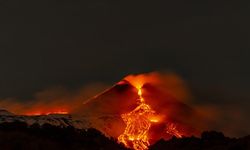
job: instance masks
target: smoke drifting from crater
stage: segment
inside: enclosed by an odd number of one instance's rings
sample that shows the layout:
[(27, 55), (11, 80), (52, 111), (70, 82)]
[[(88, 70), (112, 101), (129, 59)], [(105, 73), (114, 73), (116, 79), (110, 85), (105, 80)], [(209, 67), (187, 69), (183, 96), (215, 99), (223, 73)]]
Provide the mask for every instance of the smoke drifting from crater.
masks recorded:
[[(133, 85), (138, 84), (150, 84), (165, 93), (167, 93), (169, 94), (180, 101), (186, 102), (190, 100), (191, 100), (192, 96), (187, 84), (186, 83), (182, 78), (175, 73), (171, 72), (152, 72), (150, 73), (134, 75), (129, 75), (125, 77), (125, 80), (127, 80), (133, 84)], [(137, 82), (139, 83), (134, 83)]]

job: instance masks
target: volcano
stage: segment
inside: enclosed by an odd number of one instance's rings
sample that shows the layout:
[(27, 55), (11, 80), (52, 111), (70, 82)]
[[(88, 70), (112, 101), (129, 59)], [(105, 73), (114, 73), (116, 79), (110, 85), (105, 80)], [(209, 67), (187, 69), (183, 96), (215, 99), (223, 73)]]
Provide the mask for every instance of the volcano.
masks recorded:
[[(91, 121), (90, 121), (94, 128), (98, 129), (106, 135), (116, 138), (128, 148), (139, 149), (147, 149), (148, 146), (154, 143), (161, 138), (165, 139), (169, 139), (174, 136), (180, 138), (199, 134), (199, 130), (194, 125), (194, 120), (198, 118), (195, 110), (184, 103), (178, 100), (172, 95), (167, 92), (160, 89), (152, 83), (144, 82), (139, 85), (135, 85), (133, 81), (126, 80), (126, 78), (102, 93), (88, 100), (83, 106), (81, 113), (87, 116), (91, 116)], [(127, 121), (129, 120), (134, 120), (131, 122)]]
[[(0, 111), (0, 122), (16, 122), (14, 121), (24, 122), (30, 125), (37, 124), (41, 125), (48, 124), (59, 127), (71, 127), (82, 130), (85, 130), (89, 128), (93, 128), (98, 130), (108, 137), (114, 138), (121, 144), (129, 148), (137, 150), (144, 150), (146, 149), (156, 142), (161, 139), (169, 140), (173, 137), (181, 138), (196, 135), (200, 135), (199, 120), (199, 116), (196, 111), (179, 98), (168, 88), (163, 89), (154, 81), (139, 77), (134, 78), (126, 77), (106, 90), (84, 102), (74, 113), (64, 114), (65, 113), (55, 114), (51, 113), (39, 115), (31, 115), (27, 116), (23, 115), (15, 115), (4, 110)], [(38, 109), (37, 112), (41, 112)]]

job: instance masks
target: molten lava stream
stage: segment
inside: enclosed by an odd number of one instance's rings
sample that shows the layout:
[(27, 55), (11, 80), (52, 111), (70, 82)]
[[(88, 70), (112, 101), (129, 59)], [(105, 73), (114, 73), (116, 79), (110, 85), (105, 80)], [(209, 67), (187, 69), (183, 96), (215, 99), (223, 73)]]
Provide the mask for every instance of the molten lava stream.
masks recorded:
[[(149, 139), (149, 131), (152, 124), (152, 123), (156, 123), (160, 121), (159, 120), (156, 115), (155, 111), (149, 106), (151, 105), (146, 104), (145, 99), (144, 101), (141, 85), (140, 87), (136, 86), (138, 91), (139, 103), (137, 107), (129, 113), (123, 114), (121, 116), (126, 125), (125, 132), (118, 137), (118, 141), (122, 143), (127, 147), (129, 148), (133, 148), (135, 150), (146, 150), (150, 146)], [(182, 138), (182, 135), (177, 129), (176, 125), (172, 123), (165, 124), (166, 128), (166, 133), (170, 135), (175, 136), (178, 138)]]
[(143, 150), (148, 149), (149, 144), (150, 145), (149, 141), (148, 132), (151, 126), (152, 121), (153, 122), (157, 122), (157, 120), (155, 119), (150, 120), (150, 116), (154, 115), (155, 111), (151, 109), (151, 107), (147, 104), (146, 104), (142, 95), (142, 91), (141, 87), (138, 88), (139, 104), (134, 110), (128, 113), (120, 115), (126, 124), (125, 132), (118, 137), (118, 141), (124, 144), (126, 147), (135, 149), (136, 150)]
[(68, 114), (69, 114), (69, 112), (65, 110), (54, 110), (52, 111), (34, 111), (26, 113), (25, 115), (32, 116), (46, 115), (55, 114), (59, 114), (61, 115), (65, 114), (63, 115)]

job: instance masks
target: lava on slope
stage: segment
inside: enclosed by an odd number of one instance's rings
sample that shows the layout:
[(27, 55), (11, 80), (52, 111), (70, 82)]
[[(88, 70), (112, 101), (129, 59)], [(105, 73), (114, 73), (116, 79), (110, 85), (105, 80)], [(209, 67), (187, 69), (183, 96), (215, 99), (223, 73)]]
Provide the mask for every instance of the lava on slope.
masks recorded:
[(145, 149), (147, 149), (150, 144), (149, 141), (148, 132), (151, 126), (151, 122), (158, 122), (158, 120), (154, 119), (151, 121), (150, 116), (154, 117), (155, 111), (154, 112), (148, 104), (146, 104), (144, 99), (142, 95), (142, 91), (140, 86), (138, 89), (138, 97), (139, 95), (138, 101), (138, 105), (135, 109), (128, 113), (120, 115), (126, 124), (125, 132), (118, 137), (118, 141), (124, 144), (126, 147), (133, 148), (136, 150)]
[(26, 113), (25, 115), (30, 116), (35, 116), (44, 115), (57, 114), (66, 115), (64, 114), (69, 114), (69, 112), (67, 110), (63, 109), (57, 109), (55, 110), (46, 110), (48, 111), (42, 110), (37, 110)]
[(152, 144), (161, 138), (168, 139), (172, 138), (174, 136), (179, 138), (194, 135), (199, 135), (199, 127), (195, 125), (199, 118), (198, 118), (195, 110), (194, 110), (183, 102), (178, 100), (169, 92), (157, 87), (152, 80), (145, 80), (147, 79), (140, 80), (140, 78), (126, 78), (121, 81), (114, 85), (114, 86), (85, 103), (81, 113), (87, 116), (92, 116), (92, 123), (93, 127), (101, 131), (107, 135), (116, 138), (127, 147), (139, 150), (146, 149)]
[[(126, 147), (135, 149), (136, 150), (142, 150), (147, 149), (150, 145), (149, 138), (149, 131), (153, 123), (157, 123), (161, 121), (160, 120), (157, 116), (156, 111), (151, 108), (151, 106), (146, 103), (144, 98), (143, 95), (142, 86), (144, 85), (134, 85), (138, 91), (138, 105), (135, 109), (128, 113), (120, 115), (126, 124), (125, 132), (118, 137), (118, 141), (124, 144)], [(182, 136), (182, 133), (178, 131), (175, 125), (176, 124), (170, 123), (172, 124), (166, 124), (165, 131), (167, 134), (175, 136), (179, 138), (183, 137)]]

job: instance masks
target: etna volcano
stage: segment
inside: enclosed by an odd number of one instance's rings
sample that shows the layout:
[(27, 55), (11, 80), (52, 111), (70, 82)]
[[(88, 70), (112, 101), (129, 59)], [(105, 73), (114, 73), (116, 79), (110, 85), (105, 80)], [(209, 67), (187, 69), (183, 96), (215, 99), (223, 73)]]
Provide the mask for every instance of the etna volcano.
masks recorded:
[[(249, 149), (249, 137), (241, 138), (238, 139), (225, 137), (222, 133), (216, 132), (202, 132), (209, 128), (207, 119), (197, 108), (192, 106), (187, 100), (180, 99), (180, 94), (185, 95), (185, 88), (181, 88), (171, 87), (170, 84), (175, 85), (177, 80), (180, 87), (179, 81), (172, 77), (168, 80), (164, 80), (159, 74), (155, 73), (147, 74), (127, 76), (119, 82), (93, 97), (81, 103), (74, 113), (58, 111), (44, 114), (34, 114), (28, 115), (11, 113), (6, 110), (0, 110), (0, 135), (7, 138), (0, 138), (0, 146), (7, 150), (19, 147), (23, 149), (113, 149), (132, 149), (136, 150), (157, 149), (202, 149), (206, 147), (208, 149), (232, 149), (236, 148)], [(31, 140), (33, 137), (35, 142), (27, 143), (26, 140)], [(46, 147), (36, 145), (42, 145), (44, 140)], [(14, 141), (13, 145), (9, 141)]]

